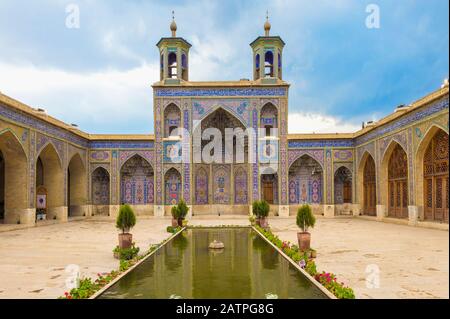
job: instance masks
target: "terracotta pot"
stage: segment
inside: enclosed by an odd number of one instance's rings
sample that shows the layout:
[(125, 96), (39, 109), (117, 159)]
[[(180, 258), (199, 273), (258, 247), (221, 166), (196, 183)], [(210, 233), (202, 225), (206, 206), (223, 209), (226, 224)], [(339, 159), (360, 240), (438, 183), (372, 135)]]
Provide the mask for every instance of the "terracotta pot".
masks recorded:
[(178, 227), (178, 220), (174, 218), (172, 218), (172, 227)]
[(119, 248), (124, 249), (131, 248), (132, 246), (132, 234), (128, 233), (123, 233), (119, 234)]
[(178, 222), (178, 226), (181, 227), (183, 227), (183, 221), (184, 219), (183, 218), (179, 218), (177, 222)]
[(260, 219), (261, 218), (256, 218), (255, 220), (255, 224), (258, 226), (261, 226)]
[(301, 232), (297, 233), (299, 248), (301, 251), (308, 251), (310, 248), (311, 234), (307, 232)]

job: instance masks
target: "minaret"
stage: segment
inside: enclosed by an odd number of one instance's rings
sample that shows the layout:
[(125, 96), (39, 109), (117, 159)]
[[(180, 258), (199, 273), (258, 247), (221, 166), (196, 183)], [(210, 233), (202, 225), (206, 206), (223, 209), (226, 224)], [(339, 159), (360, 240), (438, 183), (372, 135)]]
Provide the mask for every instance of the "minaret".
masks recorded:
[(277, 36), (270, 36), (271, 26), (269, 19), (269, 14), (267, 11), (266, 20), (264, 27), (265, 35), (259, 37), (254, 41), (250, 45), (253, 51), (253, 58), (254, 80), (260, 80), (264, 84), (272, 84), (276, 83), (278, 79), (282, 80), (282, 55), (285, 44), (281, 37)]
[(160, 54), (160, 80), (169, 85), (172, 84), (179, 84), (183, 81), (189, 81), (189, 51), (191, 47), (191, 44), (181, 37), (177, 37), (177, 25), (175, 19), (174, 11), (172, 11), (172, 21), (170, 25), (171, 37), (163, 37), (157, 44)]

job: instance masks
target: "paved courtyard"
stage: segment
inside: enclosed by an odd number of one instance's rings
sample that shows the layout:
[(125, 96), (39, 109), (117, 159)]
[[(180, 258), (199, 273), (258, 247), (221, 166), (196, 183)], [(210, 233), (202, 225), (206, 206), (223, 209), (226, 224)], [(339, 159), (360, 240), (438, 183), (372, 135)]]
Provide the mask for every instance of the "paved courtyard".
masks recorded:
[[(317, 265), (319, 270), (326, 270), (336, 273), (339, 278), (355, 289), (358, 298), (449, 298), (449, 231), (435, 230), (383, 223), (359, 219), (325, 219), (319, 218), (312, 232), (312, 244), (318, 251)], [(112, 250), (117, 241), (117, 233), (113, 220), (85, 220), (61, 224), (3, 232), (0, 224), (0, 298), (56, 298), (65, 292), (65, 281), (70, 274), (65, 272), (66, 267), (71, 264), (78, 265), (83, 275), (93, 277), (98, 273), (109, 271), (118, 267), (118, 261), (112, 257)], [(170, 236), (165, 230), (170, 220), (148, 218), (139, 220), (133, 232), (136, 243), (142, 250), (146, 250), (151, 243), (157, 243)], [(279, 219), (271, 218), (270, 222), (273, 231), (283, 239), (295, 242), (297, 229), (294, 219)], [(248, 225), (248, 218), (238, 217), (197, 217), (189, 223), (195, 225)], [(375, 275), (379, 268), (380, 288), (369, 290), (366, 286), (366, 275)], [(366, 274), (366, 268), (369, 264), (370, 272)]]

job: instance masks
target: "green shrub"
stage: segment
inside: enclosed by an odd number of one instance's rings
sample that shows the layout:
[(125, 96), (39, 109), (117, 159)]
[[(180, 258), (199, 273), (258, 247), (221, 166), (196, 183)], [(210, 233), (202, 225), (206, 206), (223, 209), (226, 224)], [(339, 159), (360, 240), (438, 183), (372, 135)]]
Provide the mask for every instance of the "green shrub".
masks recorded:
[(135, 247), (133, 243), (133, 246), (129, 248), (121, 249), (118, 245), (113, 251), (113, 252), (118, 254), (120, 260), (126, 260), (128, 261), (132, 259), (138, 255), (140, 249), (138, 248), (140, 247)]
[(171, 214), (173, 218), (174, 219), (178, 219), (180, 215), (180, 213), (178, 207), (179, 206), (173, 206), (171, 210)]
[(307, 232), (310, 227), (314, 227), (316, 221), (315, 217), (312, 212), (311, 207), (308, 205), (303, 205), (298, 209), (296, 221), (297, 225), (303, 232)]
[(305, 271), (309, 273), (311, 276), (315, 276), (317, 273), (316, 265), (314, 261), (312, 260), (308, 260), (305, 267)]
[(127, 233), (135, 226), (136, 222), (136, 217), (131, 207), (127, 204), (125, 205), (121, 205), (118, 216), (117, 217), (116, 223), (116, 227), (121, 230), (122, 230), (122, 233)]
[(189, 208), (186, 203), (183, 199), (181, 199), (178, 204), (178, 209), (179, 213), (178, 218), (184, 219), (187, 215), (189, 211)]
[(178, 226), (179, 227), (176, 227), (168, 226), (167, 229), (166, 229), (168, 233), (170, 233), (174, 234), (180, 231), (182, 228)]
[(89, 278), (85, 278), (87, 279), (81, 279), (80, 282), (79, 288), (72, 289), (68, 295), (66, 292), (66, 298), (71, 299), (86, 299), (93, 295), (99, 288), (96, 283), (92, 282), (93, 281)]
[(262, 201), (254, 201), (252, 205), (252, 209), (253, 215), (254, 215), (258, 218), (263, 218), (268, 216), (270, 211), (270, 205), (264, 200), (260, 200)]
[(121, 272), (128, 270), (130, 266), (130, 261), (128, 260), (120, 260), (120, 264), (119, 269)]

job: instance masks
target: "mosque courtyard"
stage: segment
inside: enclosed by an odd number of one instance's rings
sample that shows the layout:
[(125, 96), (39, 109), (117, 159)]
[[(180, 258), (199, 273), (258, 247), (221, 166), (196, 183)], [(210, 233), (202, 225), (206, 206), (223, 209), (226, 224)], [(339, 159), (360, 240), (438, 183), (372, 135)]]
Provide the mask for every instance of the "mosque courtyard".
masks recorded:
[[(353, 288), (358, 298), (449, 298), (449, 231), (394, 224), (352, 217), (329, 219), (319, 217), (315, 228), (311, 230), (312, 236), (312, 245), (317, 251), (317, 269), (337, 273), (338, 279)], [(113, 219), (97, 217), (44, 226), (12, 230), (6, 225), (0, 225), (0, 298), (40, 298), (53, 299), (63, 295), (66, 290), (66, 281), (75, 267), (79, 267), (81, 276), (92, 277), (118, 268), (118, 261), (113, 258), (112, 249), (117, 240), (117, 233)], [(170, 223), (170, 219), (145, 217), (139, 218), (133, 233), (137, 245), (143, 252), (152, 244), (158, 243), (170, 236), (165, 229)], [(206, 226), (231, 225), (249, 225), (248, 218), (241, 216), (206, 216), (194, 217), (189, 221), (189, 225)], [(272, 217), (269, 222), (274, 233), (284, 240), (295, 242), (298, 229), (293, 218)]]

